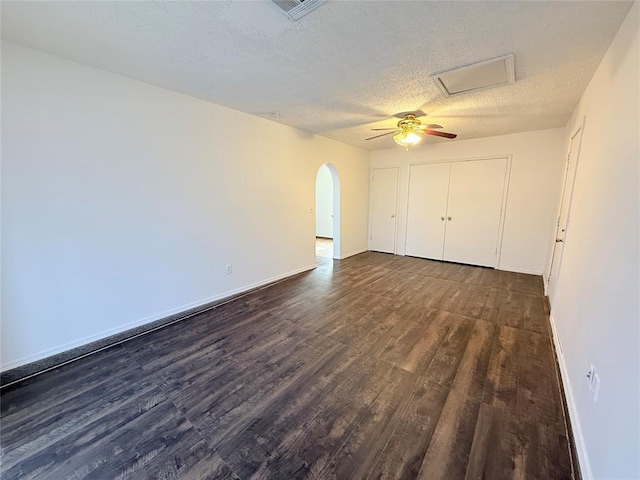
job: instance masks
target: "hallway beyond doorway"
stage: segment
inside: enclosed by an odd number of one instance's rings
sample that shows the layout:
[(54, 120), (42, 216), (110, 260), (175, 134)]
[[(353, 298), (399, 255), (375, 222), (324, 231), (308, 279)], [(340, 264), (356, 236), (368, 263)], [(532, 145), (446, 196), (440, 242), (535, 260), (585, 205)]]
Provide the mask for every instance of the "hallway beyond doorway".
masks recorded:
[(316, 256), (332, 258), (333, 256), (333, 239), (321, 237), (316, 237)]

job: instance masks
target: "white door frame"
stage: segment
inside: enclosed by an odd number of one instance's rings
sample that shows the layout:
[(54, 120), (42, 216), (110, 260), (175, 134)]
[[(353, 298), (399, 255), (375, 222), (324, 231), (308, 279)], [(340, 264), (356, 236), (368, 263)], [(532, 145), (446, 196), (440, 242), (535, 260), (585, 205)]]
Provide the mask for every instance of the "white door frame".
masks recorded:
[[(333, 190), (332, 206), (333, 222), (333, 259), (340, 259), (341, 255), (340, 204), (340, 181), (338, 172), (335, 166), (329, 162), (325, 162), (317, 168), (314, 180), (314, 195), (316, 195), (315, 188), (315, 184), (319, 170), (323, 166), (327, 167), (331, 174)], [(314, 212), (316, 216), (318, 214), (315, 211), (315, 199), (314, 202)], [(314, 257), (315, 255), (315, 241), (314, 243)], [(314, 224), (314, 233), (315, 231), (315, 222)]]
[[(580, 154), (584, 128), (585, 118), (583, 118), (582, 122), (571, 136), (569, 142), (569, 150), (566, 157), (565, 168), (562, 191), (554, 235), (554, 241), (547, 279), (547, 295), (549, 296), (552, 311), (555, 304), (557, 285), (561, 272), (563, 252), (565, 247), (569, 226), (572, 200)], [(570, 175), (570, 163), (571, 155), (575, 148), (576, 155), (571, 176), (571, 185), (567, 185)], [(567, 210), (564, 225), (560, 225), (563, 207), (566, 203)], [(554, 269), (554, 264), (557, 264), (557, 273), (552, 283), (552, 276)], [(572, 144), (578, 135), (576, 146)]]

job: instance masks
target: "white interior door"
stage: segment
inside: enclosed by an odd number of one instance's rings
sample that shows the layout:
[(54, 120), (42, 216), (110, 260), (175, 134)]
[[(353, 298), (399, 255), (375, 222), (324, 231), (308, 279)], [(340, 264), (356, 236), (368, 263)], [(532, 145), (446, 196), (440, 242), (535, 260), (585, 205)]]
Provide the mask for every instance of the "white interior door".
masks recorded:
[(443, 256), (443, 249), (445, 238), (447, 202), (449, 183), (450, 163), (410, 165), (407, 224), (405, 255), (442, 260)]
[(582, 134), (582, 127), (571, 137), (570, 150), (568, 156), (562, 197), (559, 215), (557, 223), (555, 241), (550, 272), (548, 278), (548, 293), (552, 303), (555, 298), (555, 288), (557, 284), (560, 269), (564, 243), (569, 225), (569, 217), (571, 201), (576, 173)]
[(370, 249), (376, 251), (390, 253), (395, 253), (397, 205), (398, 175), (398, 168), (380, 168), (378, 169), (373, 169), (372, 179), (371, 202), (371, 224)]
[(444, 249), (444, 260), (476, 265), (497, 267), (499, 232), (502, 204), (507, 167), (507, 158), (494, 159), (459, 162), (452, 162), (451, 167), (447, 216), (446, 238)]

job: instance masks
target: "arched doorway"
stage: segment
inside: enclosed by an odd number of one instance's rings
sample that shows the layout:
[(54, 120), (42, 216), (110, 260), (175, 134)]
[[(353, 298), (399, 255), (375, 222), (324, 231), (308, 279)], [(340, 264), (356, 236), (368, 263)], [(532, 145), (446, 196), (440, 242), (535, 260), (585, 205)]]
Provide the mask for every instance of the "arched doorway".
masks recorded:
[(317, 256), (328, 256), (335, 259), (340, 259), (340, 190), (339, 177), (336, 169), (331, 163), (326, 163), (320, 166), (316, 175), (316, 203), (315, 207), (316, 217), (316, 234)]

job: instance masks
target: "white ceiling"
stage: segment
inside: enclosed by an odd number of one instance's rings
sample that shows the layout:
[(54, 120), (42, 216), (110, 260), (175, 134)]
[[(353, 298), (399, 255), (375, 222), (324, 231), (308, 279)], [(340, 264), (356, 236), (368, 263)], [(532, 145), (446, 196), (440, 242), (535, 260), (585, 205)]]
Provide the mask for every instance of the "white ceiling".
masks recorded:
[[(398, 148), (389, 136), (366, 142), (373, 127), (395, 126), (394, 113), (418, 109), (428, 112), (427, 122), (440, 124), (463, 139), (564, 126), (630, 7), (632, 2), (604, 1), (479, 1), (465, 2), (332, 0), (295, 22), (288, 19), (270, 1), (224, 1), (194, 2), (40, 2), (2, 1), (2, 37), (11, 41), (252, 114), (272, 119), (270, 112), (279, 112), (278, 122), (369, 149)], [(430, 74), (509, 53), (515, 54), (516, 82), (512, 85), (445, 99), (429, 79)], [(452, 141), (429, 136), (427, 143)]]

